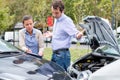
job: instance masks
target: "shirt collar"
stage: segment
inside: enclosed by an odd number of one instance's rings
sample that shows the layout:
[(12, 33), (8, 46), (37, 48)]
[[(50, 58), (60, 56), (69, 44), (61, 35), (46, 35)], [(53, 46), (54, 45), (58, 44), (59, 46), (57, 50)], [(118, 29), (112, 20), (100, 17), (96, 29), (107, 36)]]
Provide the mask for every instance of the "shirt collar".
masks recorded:
[[(32, 35), (35, 35), (35, 29), (33, 27), (33, 31)], [(28, 34), (29, 34), (26, 29), (25, 28), (25, 33)]]
[(65, 14), (63, 12), (60, 17), (60, 18), (57, 19), (57, 21), (60, 21), (64, 19), (65, 18)]

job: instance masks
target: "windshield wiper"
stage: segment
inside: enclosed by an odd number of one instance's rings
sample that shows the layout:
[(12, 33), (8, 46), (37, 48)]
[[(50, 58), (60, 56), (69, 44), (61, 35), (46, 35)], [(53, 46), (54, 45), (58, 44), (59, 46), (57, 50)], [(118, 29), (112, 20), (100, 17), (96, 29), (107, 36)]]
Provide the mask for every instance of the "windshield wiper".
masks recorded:
[(0, 52), (0, 58), (8, 57), (12, 56), (16, 56), (22, 54), (21, 52), (17, 51), (9, 51), (7, 52)]
[(0, 54), (5, 53), (20, 53), (20, 51), (2, 51), (4, 52), (0, 51)]
[(0, 52), (0, 54), (12, 54), (21, 53), (18, 51), (3, 51), (5, 52)]

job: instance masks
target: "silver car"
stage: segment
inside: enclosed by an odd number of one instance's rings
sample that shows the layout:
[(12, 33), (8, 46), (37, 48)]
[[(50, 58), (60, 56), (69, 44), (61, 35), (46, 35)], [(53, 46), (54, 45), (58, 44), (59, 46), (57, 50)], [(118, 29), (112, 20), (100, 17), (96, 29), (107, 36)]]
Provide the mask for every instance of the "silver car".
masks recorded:
[(71, 78), (67, 72), (59, 66), (56, 64), (52, 62), (48, 61), (44, 59), (42, 59), (38, 56), (34, 54), (30, 54), (26, 53), (21, 50), (17, 48), (11, 44), (0, 39), (0, 80), (71, 80)]
[[(104, 79), (102, 77), (103, 77), (105, 76), (104, 73), (102, 75), (102, 73), (103, 72), (105, 72), (105, 71), (106, 67), (111, 63), (112, 63), (120, 58), (120, 53), (119, 44), (120, 40), (119, 38), (117, 42), (117, 40), (113, 33), (113, 31), (111, 27), (102, 19), (100, 17), (94, 16), (89, 16), (85, 18), (84, 19), (85, 24), (84, 22), (84, 24), (80, 24), (81, 27), (85, 29), (87, 36), (88, 37), (90, 46), (92, 50), (93, 51), (89, 53), (82, 57), (78, 59), (72, 64), (70, 66), (68, 69), (68, 71), (71, 76), (74, 80), (88, 80), (90, 76), (90, 80), (110, 80), (114, 80), (116, 79), (111, 78), (107, 79), (104, 78)], [(107, 74), (108, 73), (107, 77), (110, 76), (108, 70), (106, 70)], [(101, 71), (100, 76), (98, 75), (96, 74), (99, 74), (99, 70), (101, 70)], [(94, 75), (92, 74), (97, 73)], [(100, 78), (98, 77), (101, 77), (102, 78)], [(119, 80), (120, 78), (118, 79), (117, 80)], [(104, 71), (103, 71), (102, 70), (104, 70)], [(112, 73), (111, 74), (112, 76)]]

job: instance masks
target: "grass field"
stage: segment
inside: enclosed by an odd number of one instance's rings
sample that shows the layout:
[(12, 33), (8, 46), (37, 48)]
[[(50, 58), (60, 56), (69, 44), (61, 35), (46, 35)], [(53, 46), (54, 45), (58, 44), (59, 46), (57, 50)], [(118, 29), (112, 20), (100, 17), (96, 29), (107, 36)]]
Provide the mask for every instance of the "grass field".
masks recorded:
[[(87, 53), (88, 53), (92, 50), (85, 49), (75, 48), (70, 48), (71, 56), (71, 61), (73, 61), (73, 62), (79, 58)], [(50, 48), (45, 48), (44, 53), (44, 57), (42, 57), (48, 60), (51, 60), (52, 53), (52, 49)]]

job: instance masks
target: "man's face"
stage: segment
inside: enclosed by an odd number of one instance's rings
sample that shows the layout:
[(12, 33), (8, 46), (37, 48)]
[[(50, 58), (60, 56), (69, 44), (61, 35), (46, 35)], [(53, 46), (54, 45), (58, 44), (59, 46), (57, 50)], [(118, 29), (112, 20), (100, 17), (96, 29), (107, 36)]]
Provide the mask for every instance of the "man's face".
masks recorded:
[(24, 24), (24, 26), (29, 33), (31, 33), (33, 28), (33, 24), (34, 24), (32, 19), (27, 19), (29, 20), (25, 20), (23, 26)]
[(52, 7), (51, 8), (51, 9), (53, 17), (55, 17), (57, 20), (62, 14), (62, 13), (59, 8), (55, 9)]

